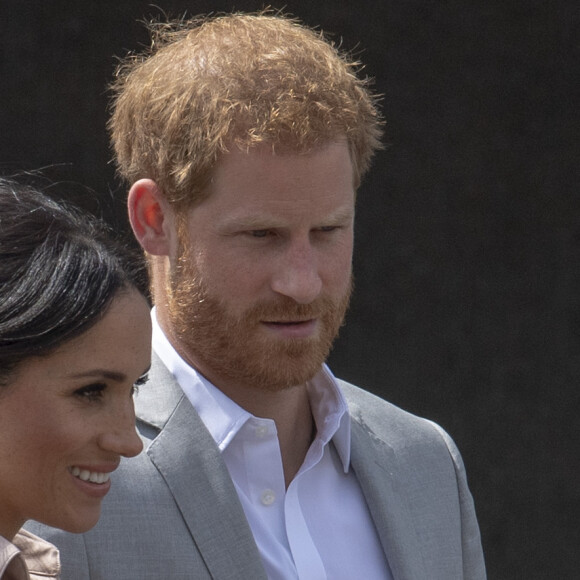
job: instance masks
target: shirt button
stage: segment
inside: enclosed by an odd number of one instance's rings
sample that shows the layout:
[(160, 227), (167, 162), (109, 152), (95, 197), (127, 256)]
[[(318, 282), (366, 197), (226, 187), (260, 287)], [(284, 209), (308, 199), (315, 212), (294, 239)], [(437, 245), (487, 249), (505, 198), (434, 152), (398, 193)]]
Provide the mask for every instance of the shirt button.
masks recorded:
[(260, 498), (261, 502), (264, 506), (269, 506), (273, 504), (276, 498), (273, 490), (268, 489), (263, 491)]

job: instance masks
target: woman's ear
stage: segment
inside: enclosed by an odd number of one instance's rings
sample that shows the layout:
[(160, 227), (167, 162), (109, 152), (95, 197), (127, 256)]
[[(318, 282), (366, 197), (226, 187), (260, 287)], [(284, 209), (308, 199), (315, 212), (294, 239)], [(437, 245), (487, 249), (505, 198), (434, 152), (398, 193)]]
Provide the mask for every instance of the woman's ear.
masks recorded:
[(141, 179), (133, 184), (128, 194), (128, 207), (129, 219), (135, 236), (142, 248), (149, 254), (153, 255), (166, 256), (170, 255), (171, 239), (174, 230), (172, 222), (173, 215), (167, 202), (155, 181), (148, 179)]

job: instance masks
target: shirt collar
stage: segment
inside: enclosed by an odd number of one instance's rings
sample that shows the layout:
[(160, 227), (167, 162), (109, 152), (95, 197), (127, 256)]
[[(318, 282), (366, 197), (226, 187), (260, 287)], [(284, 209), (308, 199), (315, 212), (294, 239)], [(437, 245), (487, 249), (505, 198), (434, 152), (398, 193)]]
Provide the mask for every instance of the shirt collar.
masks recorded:
[[(203, 421), (221, 451), (225, 449), (252, 415), (238, 405), (204, 377), (195, 371), (177, 352), (163, 332), (157, 320), (154, 307), (152, 313), (153, 336), (152, 340), (153, 348), (162, 361), (175, 378)], [(350, 419), (346, 400), (338, 385), (334, 376), (326, 364), (308, 383), (308, 391), (313, 415), (317, 428), (317, 438), (324, 445), (332, 440), (343, 465), (344, 471), (348, 472), (350, 461), (350, 442), (351, 436)]]
[(308, 384), (308, 389), (312, 411), (317, 428), (317, 438), (320, 438), (323, 445), (332, 440), (343, 465), (344, 471), (348, 472), (350, 461), (350, 450), (351, 428), (347, 402), (334, 377), (328, 366), (324, 364), (320, 372), (315, 375)]
[[(60, 574), (61, 570), (59, 552), (54, 545), (24, 529), (20, 529), (13, 540), (13, 548), (16, 553), (19, 549), (21, 560), (17, 563), (18, 557), (14, 558), (14, 565), (21, 571), (23, 580), (25, 579), (41, 577), (45, 578), (60, 578)], [(14, 578), (20, 578), (17, 574)], [(14, 573), (18, 570), (12, 570)], [(13, 578), (10, 574), (9, 578)]]

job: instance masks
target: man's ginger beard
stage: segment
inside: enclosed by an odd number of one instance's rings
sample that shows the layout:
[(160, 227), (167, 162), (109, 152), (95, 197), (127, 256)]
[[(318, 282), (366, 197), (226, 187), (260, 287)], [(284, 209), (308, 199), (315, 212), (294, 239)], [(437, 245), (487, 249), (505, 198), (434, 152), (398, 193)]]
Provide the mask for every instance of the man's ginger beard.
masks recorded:
[[(225, 303), (211, 294), (196, 268), (187, 251), (182, 251), (176, 266), (170, 274), (167, 291), (169, 319), (174, 336), (178, 339), (183, 355), (202, 372), (209, 374), (209, 379), (223, 378), (242, 386), (263, 390), (276, 391), (304, 383), (309, 380), (317, 373), (328, 356), (333, 343), (343, 322), (352, 291), (352, 279), (342, 297), (337, 301), (323, 295), (309, 305), (299, 304), (290, 298), (283, 296), (269, 302), (258, 303), (240, 316), (232, 314)], [(306, 320), (312, 318), (318, 319), (318, 329), (313, 337), (298, 339), (285, 339), (274, 336), (261, 326), (260, 321)]]

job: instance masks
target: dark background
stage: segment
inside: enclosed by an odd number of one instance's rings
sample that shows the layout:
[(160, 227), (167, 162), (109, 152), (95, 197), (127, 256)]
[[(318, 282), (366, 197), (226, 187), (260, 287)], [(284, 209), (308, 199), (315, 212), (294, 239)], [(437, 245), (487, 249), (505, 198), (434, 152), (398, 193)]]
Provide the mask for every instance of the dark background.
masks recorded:
[[(580, 574), (579, 491), (580, 267), (579, 140), (580, 4), (574, 0), (545, 2), (400, 0), (286, 1), (287, 10), (314, 26), (319, 25), (346, 48), (358, 50), (383, 99), (383, 109), (387, 121), (386, 150), (380, 153), (359, 194), (355, 266), (357, 288), (348, 320), (330, 360), (334, 372), (413, 412), (435, 420), (452, 434), (463, 454), (480, 521), (490, 579), (578, 578)], [(161, 13), (161, 9), (139, 0), (92, 1), (0, 0), (0, 174), (46, 167), (45, 175), (56, 183), (54, 194), (73, 198), (126, 232), (124, 190), (115, 179), (105, 128), (107, 99), (106, 89), (117, 57), (148, 43), (139, 19)], [(156, 0), (169, 16), (233, 9), (254, 10), (263, 6), (259, 2)]]

